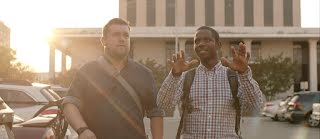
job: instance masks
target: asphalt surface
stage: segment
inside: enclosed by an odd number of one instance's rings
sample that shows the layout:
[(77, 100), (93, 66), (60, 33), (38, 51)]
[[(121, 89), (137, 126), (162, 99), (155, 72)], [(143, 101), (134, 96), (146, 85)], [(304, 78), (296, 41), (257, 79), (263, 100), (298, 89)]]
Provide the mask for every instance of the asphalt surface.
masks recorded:
[[(267, 117), (243, 117), (243, 122), (241, 123), (241, 127), (242, 137), (245, 139), (320, 139), (320, 128), (314, 128), (306, 127), (303, 123), (297, 124), (291, 124), (288, 122), (278, 122), (274, 121)], [(164, 139), (175, 139), (175, 137), (179, 122), (179, 117), (166, 117), (168, 118), (164, 118)], [(144, 119), (145, 123), (146, 131), (148, 135), (151, 135), (150, 126), (150, 120), (146, 118)], [(77, 139), (76, 133), (72, 130), (72, 135), (71, 139)]]
[[(320, 128), (314, 128), (306, 127), (303, 123), (299, 124), (291, 124), (287, 122), (278, 122), (274, 121), (267, 117), (243, 117), (243, 121), (241, 126), (242, 136), (245, 139), (320, 139)], [(179, 122), (179, 118), (165, 118), (164, 123), (164, 139), (175, 139), (175, 137)], [(145, 119), (146, 131), (149, 135), (150, 133), (150, 128), (149, 123), (150, 123), (149, 119)]]

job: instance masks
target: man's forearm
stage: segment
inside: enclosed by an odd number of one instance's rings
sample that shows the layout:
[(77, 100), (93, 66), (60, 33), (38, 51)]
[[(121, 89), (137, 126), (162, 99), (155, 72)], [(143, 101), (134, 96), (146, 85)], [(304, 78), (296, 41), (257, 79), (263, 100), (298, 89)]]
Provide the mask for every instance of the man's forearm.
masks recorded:
[(175, 97), (180, 95), (179, 93), (181, 92), (175, 92), (179, 89), (176, 88), (178, 88), (181, 81), (179, 80), (181, 79), (180, 77), (178, 78), (173, 77), (173, 76), (170, 72), (169, 74), (164, 81), (160, 89), (159, 90), (157, 98), (157, 104), (160, 108), (165, 110), (165, 111), (169, 110), (175, 106), (176, 104), (174, 103), (177, 98)]
[(150, 121), (151, 121), (150, 123), (152, 135), (153, 139), (163, 139), (163, 117), (152, 117)]
[(252, 77), (252, 72), (250, 68), (249, 69), (246, 73), (239, 76), (240, 78), (240, 83), (242, 91), (242, 97), (245, 101), (246, 102), (248, 107), (253, 110), (260, 110), (262, 103), (263, 105), (262, 97), (262, 93), (258, 84)]
[(74, 104), (68, 103), (69, 104), (65, 104), (64, 107), (63, 112), (66, 118), (66, 119), (73, 129), (76, 130), (81, 127), (87, 127), (87, 125), (83, 119), (83, 118), (78, 108)]

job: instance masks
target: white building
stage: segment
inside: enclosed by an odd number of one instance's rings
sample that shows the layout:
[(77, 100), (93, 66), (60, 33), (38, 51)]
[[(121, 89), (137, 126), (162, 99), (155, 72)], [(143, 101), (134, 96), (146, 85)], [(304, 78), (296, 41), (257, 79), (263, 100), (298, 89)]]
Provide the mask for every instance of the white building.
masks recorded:
[[(132, 26), (131, 35), (131, 55), (134, 60), (146, 59), (147, 58), (155, 59), (159, 64), (166, 65), (166, 60), (171, 57), (174, 52), (178, 50), (185, 50), (189, 58), (193, 56), (193, 35), (195, 31), (199, 26), (206, 25), (211, 26), (217, 30), (220, 34), (222, 42), (222, 56), (231, 56), (230, 47), (237, 45), (239, 41), (244, 41), (247, 45), (252, 56), (251, 60), (254, 61), (259, 57), (264, 58), (270, 56), (274, 56), (283, 53), (284, 56), (289, 57), (301, 64), (301, 76), (296, 81), (294, 85), (295, 91), (300, 91), (300, 81), (308, 81), (310, 90), (318, 90), (320, 75), (318, 66), (320, 62), (320, 48), (319, 44), (320, 28), (301, 28), (300, 5), (300, 0), (119, 0), (119, 13), (120, 17), (128, 20)], [(56, 39), (51, 44), (51, 77), (54, 77), (54, 48), (63, 51), (62, 72), (65, 68), (65, 55), (72, 56), (72, 67), (75, 68), (87, 61), (93, 60), (102, 53), (102, 48), (99, 40), (101, 35), (101, 28), (93, 28), (61, 29), (56, 29)]]

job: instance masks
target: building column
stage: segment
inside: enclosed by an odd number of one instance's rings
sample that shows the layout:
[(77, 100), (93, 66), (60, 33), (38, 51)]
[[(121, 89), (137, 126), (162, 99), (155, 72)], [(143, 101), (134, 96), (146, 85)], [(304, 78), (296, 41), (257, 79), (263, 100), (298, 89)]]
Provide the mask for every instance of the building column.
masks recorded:
[(284, 16), (283, 9), (284, 11), (283, 6), (283, 0), (277, 0), (273, 2), (273, 8), (274, 6), (273, 15), (273, 20), (274, 18), (273, 22), (274, 26), (283, 26), (284, 24)]
[(297, 27), (301, 27), (301, 4), (300, 0), (292, 0), (293, 4), (292, 2), (293, 6), (292, 4), (293, 8), (292, 6), (293, 12), (293, 26)]
[[(234, 3), (235, 7), (234, 5), (234, 16), (235, 14), (234, 18), (235, 22), (234, 21), (235, 25), (236, 26), (244, 26), (244, 10), (245, 12), (244, 7), (245, 7), (244, 4), (244, 0), (235, 0)], [(243, 8), (238, 8), (238, 7), (242, 7)]]
[(49, 59), (49, 80), (51, 84), (54, 84), (55, 82), (55, 50), (54, 46), (50, 46)]
[(66, 71), (66, 56), (65, 52), (60, 52), (62, 53), (61, 58), (61, 73), (65, 73)]
[(156, 4), (156, 26), (165, 26), (166, 24), (166, 1), (164, 0), (155, 0)]
[(185, 17), (187, 16), (185, 12), (185, 7), (186, 9), (185, 4), (186, 6), (185, 1), (186, 0), (176, 0), (176, 4), (175, 15), (175, 25), (178, 26), (185, 26), (185, 21), (186, 21)]
[(127, 0), (119, 0), (119, 17), (125, 19), (127, 19)]
[(146, 20), (147, 16), (146, 18), (147, 14), (146, 11), (147, 9), (146, 0), (137, 0), (136, 3), (137, 9), (136, 7), (137, 13), (136, 27), (137, 26), (146, 26)]
[(203, 25), (204, 22), (205, 24), (205, 0), (196, 0), (195, 3), (195, 26), (199, 26)]
[(225, 26), (225, 1), (223, 0), (215, 0), (214, 3), (214, 16), (215, 26)]
[(264, 26), (264, 1), (262, 0), (255, 0), (253, 1), (254, 3), (253, 9), (254, 7), (253, 11), (254, 10), (253, 14), (254, 12), (254, 26)]
[(310, 89), (308, 90), (312, 91), (316, 91), (318, 90), (317, 87), (318, 86), (317, 79), (318, 75), (317, 77), (317, 40), (313, 39), (310, 39), (309, 42), (309, 71), (310, 69), (309, 74), (309, 83)]

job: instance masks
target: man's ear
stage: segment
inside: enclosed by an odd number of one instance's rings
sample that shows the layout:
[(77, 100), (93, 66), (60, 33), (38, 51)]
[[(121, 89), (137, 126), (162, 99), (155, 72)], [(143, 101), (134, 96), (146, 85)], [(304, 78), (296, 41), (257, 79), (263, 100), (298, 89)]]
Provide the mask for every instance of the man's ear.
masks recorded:
[(218, 43), (218, 48), (220, 49), (222, 46), (222, 44), (220, 40)]

